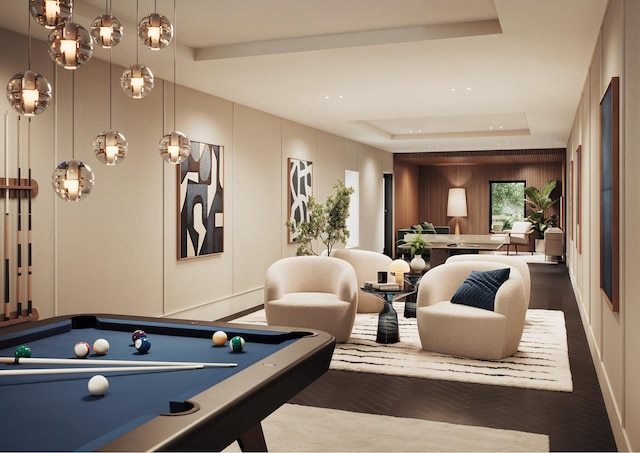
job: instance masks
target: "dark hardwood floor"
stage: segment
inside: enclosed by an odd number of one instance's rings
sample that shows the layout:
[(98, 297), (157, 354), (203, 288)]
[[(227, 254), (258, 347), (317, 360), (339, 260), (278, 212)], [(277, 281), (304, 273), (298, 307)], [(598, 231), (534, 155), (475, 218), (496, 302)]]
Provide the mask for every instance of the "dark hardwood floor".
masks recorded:
[[(574, 387), (572, 393), (534, 390), (413, 378), (331, 370), (291, 400), (292, 403), (376, 414), (415, 418), (459, 424), (508, 429), (549, 435), (551, 451), (616, 451), (616, 447), (567, 271), (566, 265), (531, 264), (532, 290), (530, 308), (561, 310), (565, 313), (570, 361)], [(398, 439), (398, 450), (402, 452), (402, 440)]]

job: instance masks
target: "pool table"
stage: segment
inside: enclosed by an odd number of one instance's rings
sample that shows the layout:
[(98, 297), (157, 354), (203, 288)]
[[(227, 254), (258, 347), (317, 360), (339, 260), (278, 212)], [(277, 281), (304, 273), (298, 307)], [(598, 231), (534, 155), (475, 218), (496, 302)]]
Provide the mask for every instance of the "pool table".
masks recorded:
[[(110, 344), (109, 352), (101, 357), (92, 352), (88, 358), (98, 360), (169, 361), (238, 363), (231, 367), (206, 367), (201, 369), (157, 371), (0, 376), (0, 450), (17, 451), (90, 451), (221, 450), (237, 439), (243, 450), (265, 450), (266, 446), (261, 427), (262, 420), (328, 370), (335, 343), (334, 338), (325, 332), (227, 323), (111, 315), (79, 315), (52, 318), (0, 329), (0, 357), (12, 357), (17, 346), (28, 345), (34, 357), (75, 359), (79, 365), (50, 365), (0, 363), (0, 370), (82, 367), (83, 359), (75, 358), (73, 348), (78, 341), (85, 341), (91, 345), (98, 338), (105, 338)], [(217, 330), (225, 331), (230, 338), (239, 334), (247, 343), (241, 352), (232, 352), (228, 346), (215, 346), (210, 337)], [(95, 374), (103, 374), (109, 380), (109, 389), (103, 397), (89, 394), (86, 382)], [(143, 355), (134, 347), (131, 335), (135, 329), (143, 329), (151, 342), (151, 349)]]

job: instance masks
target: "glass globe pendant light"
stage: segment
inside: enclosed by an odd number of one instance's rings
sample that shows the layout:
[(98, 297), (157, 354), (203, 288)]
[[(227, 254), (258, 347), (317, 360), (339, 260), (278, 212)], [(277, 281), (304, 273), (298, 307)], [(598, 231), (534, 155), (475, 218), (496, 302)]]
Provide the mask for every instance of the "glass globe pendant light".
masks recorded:
[(61, 162), (56, 168), (52, 176), (52, 184), (56, 194), (63, 200), (76, 202), (85, 199), (90, 193), (94, 185), (94, 175), (90, 167), (84, 163), (73, 158), (72, 160)]
[(119, 44), (123, 36), (123, 27), (119, 20), (111, 14), (111, 1), (107, 0), (106, 13), (94, 19), (90, 28), (90, 34), (97, 44), (104, 48), (112, 48)]
[[(179, 164), (188, 159), (191, 151), (191, 144), (189, 139), (184, 133), (174, 130), (163, 136), (159, 143), (159, 152), (164, 161), (171, 164)], [(176, 122), (176, 58), (177, 40), (174, 44), (174, 53), (173, 70), (174, 74), (173, 93), (173, 117), (174, 129)], [(176, 20), (176, 0), (174, 0), (174, 23)]]
[(30, 13), (39, 24), (48, 29), (53, 29), (63, 25), (69, 20), (72, 14), (72, 0), (29, 0)]
[(61, 162), (55, 169), (52, 175), (52, 186), (57, 196), (66, 201), (70, 201), (75, 202), (84, 200), (90, 194), (95, 182), (94, 175), (90, 167), (81, 161), (75, 159), (75, 73), (73, 73), (72, 81), (72, 159), (70, 160)]
[(140, 99), (148, 95), (154, 87), (154, 78), (153, 74), (149, 68), (143, 65), (137, 63), (124, 70), (121, 76), (121, 86), (124, 92), (129, 96), (135, 99)]
[[(136, 64), (129, 67), (124, 70), (121, 76), (121, 86), (124, 92), (129, 96), (135, 99), (140, 99), (148, 95), (154, 87), (154, 77), (152, 71), (146, 66), (139, 64), (139, 52), (138, 45), (136, 42)], [(138, 16), (138, 1), (136, 0), (136, 20)]]
[(174, 35), (174, 30), (173, 26), (166, 16), (158, 13), (152, 13), (142, 19), (138, 26), (138, 36), (145, 46), (152, 50), (159, 50), (168, 46), (172, 40)]
[(49, 106), (52, 96), (52, 90), (51, 86), (45, 77), (38, 73), (31, 71), (31, 21), (28, 17), (28, 70), (15, 74), (9, 81), (7, 85), (7, 99), (12, 108), (22, 115), (27, 116), (34, 116), (40, 114)]
[(82, 26), (68, 21), (64, 26), (55, 29), (51, 31), (48, 38), (49, 44), (47, 49), (52, 59), (59, 65), (67, 69), (73, 70), (90, 60), (93, 53), (93, 44), (92, 39), (88, 31)]
[(93, 148), (97, 158), (101, 162), (109, 166), (115, 165), (119, 163), (125, 158), (128, 148), (128, 143), (123, 134), (117, 131), (112, 129), (112, 69), (111, 56), (110, 54), (109, 75), (109, 129), (100, 133), (95, 139), (93, 144)]

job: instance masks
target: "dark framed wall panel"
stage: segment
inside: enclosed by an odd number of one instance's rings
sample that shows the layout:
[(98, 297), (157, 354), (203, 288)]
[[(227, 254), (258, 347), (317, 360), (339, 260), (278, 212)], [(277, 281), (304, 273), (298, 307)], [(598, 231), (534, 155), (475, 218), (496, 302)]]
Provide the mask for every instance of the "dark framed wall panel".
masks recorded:
[(619, 145), (619, 77), (613, 77), (600, 102), (600, 117), (601, 135), (600, 158), (600, 256), (601, 260), (600, 273), (600, 283), (603, 296), (611, 308), (615, 312), (619, 311), (619, 225), (620, 215), (619, 208), (620, 204)]

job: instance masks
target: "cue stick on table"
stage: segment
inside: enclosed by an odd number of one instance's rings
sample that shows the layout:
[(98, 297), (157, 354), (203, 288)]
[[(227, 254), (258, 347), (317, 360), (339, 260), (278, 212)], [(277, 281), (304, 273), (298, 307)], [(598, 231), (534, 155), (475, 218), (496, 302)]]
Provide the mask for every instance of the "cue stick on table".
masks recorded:
[(174, 371), (198, 369), (203, 369), (203, 366), (191, 365), (193, 366), (146, 366), (110, 367), (76, 368), (61, 368), (39, 369), (11, 369), (0, 370), (0, 376), (42, 375), (49, 374), (67, 374), (90, 373), (124, 372), (145, 371), (149, 372), (158, 371)]
[(181, 362), (159, 361), (142, 361), (130, 360), (88, 359), (78, 358), (74, 359), (54, 358), (0, 357), (0, 363), (23, 363), (61, 365), (67, 364), (80, 365), (106, 365), (135, 366), (176, 366), (219, 367), (237, 367), (237, 363), (194, 362)]

